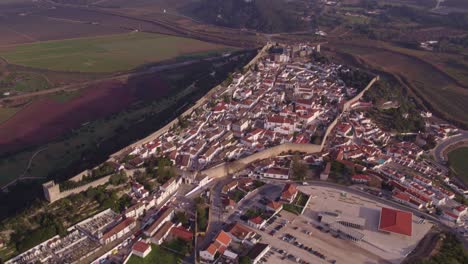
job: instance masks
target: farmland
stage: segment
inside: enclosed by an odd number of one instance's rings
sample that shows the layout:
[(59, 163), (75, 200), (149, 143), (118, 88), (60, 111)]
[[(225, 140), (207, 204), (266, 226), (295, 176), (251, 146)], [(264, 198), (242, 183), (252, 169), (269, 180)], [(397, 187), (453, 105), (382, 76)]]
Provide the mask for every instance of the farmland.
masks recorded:
[(466, 89), (460, 86), (456, 80), (449, 75), (430, 64), (414, 56), (400, 52), (396, 49), (389, 49), (384, 46), (380, 46), (376, 45), (372, 46), (357, 42), (349, 43), (337, 43), (333, 45), (338, 50), (356, 57), (372, 68), (399, 76), (416, 96), (431, 110), (448, 119), (455, 121), (459, 124), (468, 125), (467, 115), (468, 107), (466, 103), (468, 100), (468, 93)]
[(134, 33), (122, 34), (99, 37), (73, 39), (26, 44), (0, 50), (0, 56), (4, 57), (9, 63), (21, 65), (36, 68), (60, 71), (91, 72), (107, 72), (124, 71), (129, 70), (141, 65), (175, 58), (186, 55), (206, 55), (212, 52), (220, 52), (228, 50), (228, 47), (220, 45), (208, 43), (197, 40), (171, 36), (158, 34), (136, 32)]
[(448, 153), (448, 157), (450, 166), (457, 175), (466, 183), (468, 182), (468, 147), (462, 147), (454, 150)]

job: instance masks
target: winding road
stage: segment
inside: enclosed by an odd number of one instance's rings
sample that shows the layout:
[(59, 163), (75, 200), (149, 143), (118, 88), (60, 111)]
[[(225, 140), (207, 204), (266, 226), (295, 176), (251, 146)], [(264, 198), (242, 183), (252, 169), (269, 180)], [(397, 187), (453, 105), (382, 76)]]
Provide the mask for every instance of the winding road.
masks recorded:
[(459, 135), (454, 136), (450, 137), (437, 144), (437, 145), (433, 150), (433, 154), (436, 161), (441, 164), (445, 164), (447, 161), (444, 155), (445, 150), (449, 147), (457, 144), (463, 142), (468, 142), (468, 131), (461, 130)]

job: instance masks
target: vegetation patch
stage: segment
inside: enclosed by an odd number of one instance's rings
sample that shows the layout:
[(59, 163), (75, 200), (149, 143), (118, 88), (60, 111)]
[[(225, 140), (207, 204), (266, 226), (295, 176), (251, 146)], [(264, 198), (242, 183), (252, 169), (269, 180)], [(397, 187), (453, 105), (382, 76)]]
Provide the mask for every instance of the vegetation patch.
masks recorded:
[(26, 210), (12, 217), (5, 219), (0, 222), (0, 233), (11, 233), (6, 242), (6, 251), (10, 254), (2, 256), (6, 259), (23, 252), (51, 238), (56, 235), (65, 235), (67, 228), (89, 217), (109, 208), (119, 212), (131, 203), (131, 199), (127, 196), (118, 197), (122, 187), (111, 190), (106, 190), (106, 185), (95, 188), (90, 188), (85, 192), (69, 196), (51, 204), (43, 202), (36, 202)]
[(200, 196), (195, 199), (196, 211), (196, 221), (198, 232), (205, 232), (207, 229), (209, 217), (209, 206), (204, 198)]
[(127, 263), (130, 264), (159, 264), (180, 263), (181, 261), (181, 257), (177, 255), (176, 254), (164, 249), (159, 246), (153, 244), (152, 245), (151, 244), (152, 250), (145, 258), (141, 258), (137, 256), (133, 255), (132, 255)]
[(179, 238), (178, 238), (171, 241), (166, 242), (162, 245), (165, 247), (172, 250), (172, 251), (177, 252), (181, 255), (185, 256), (191, 253), (193, 248), (191, 242), (183, 240)]
[(331, 166), (331, 168), (329, 176), (329, 180), (330, 180), (336, 183), (344, 185), (350, 185), (352, 184), (351, 179), (351, 177), (354, 173), (354, 171), (350, 169), (342, 163), (341, 163), (337, 161), (332, 161)]
[(46, 78), (40, 74), (36, 73), (26, 72), (12, 72), (6, 74), (2, 77), (0, 73), (0, 98), (9, 94), (13, 94), (19, 92), (33, 92), (43, 90), (49, 88), (49, 84)]
[(468, 251), (464, 249), (463, 245), (454, 234), (448, 233), (450, 234), (446, 234), (443, 240), (442, 245), (438, 253), (431, 257), (427, 259), (421, 260), (416, 261), (415, 264), (448, 264), (446, 263), (455, 264), (459, 264), (468, 263)]

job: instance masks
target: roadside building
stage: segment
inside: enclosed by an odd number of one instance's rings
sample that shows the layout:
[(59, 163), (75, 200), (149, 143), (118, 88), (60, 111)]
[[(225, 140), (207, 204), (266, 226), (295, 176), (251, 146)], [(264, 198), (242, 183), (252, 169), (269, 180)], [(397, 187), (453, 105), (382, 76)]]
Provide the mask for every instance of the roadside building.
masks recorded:
[(253, 230), (246, 226), (242, 224), (235, 222), (237, 223), (230, 225), (232, 226), (227, 229), (227, 231), (231, 236), (231, 237), (235, 242), (243, 244), (245, 243), (253, 245), (257, 240), (258, 234), (256, 234)]
[(167, 209), (163, 212), (160, 215), (154, 222), (145, 229), (144, 234), (149, 237), (152, 237), (165, 222), (171, 220), (174, 214), (174, 210), (172, 208), (168, 208), (170, 209)]
[(232, 240), (232, 239), (229, 234), (224, 231), (220, 231), (220, 232), (215, 239), (205, 250), (201, 251), (200, 252), (200, 257), (205, 260), (212, 261), (213, 261), (217, 253), (224, 254), (224, 253), (230, 244)]
[(170, 230), (168, 239), (172, 239), (170, 240), (177, 239), (181, 239), (189, 242), (193, 240), (193, 232), (190, 231), (182, 227), (174, 227)]
[(272, 201), (270, 201), (266, 206), (266, 210), (274, 213), (275, 214), (279, 213), (282, 210), (283, 206), (280, 202)]
[(288, 168), (272, 167), (273, 168), (268, 168), (263, 174), (263, 176), (264, 178), (281, 179), (287, 180), (289, 177), (290, 171)]
[(452, 212), (448, 211), (444, 211), (443, 214), (443, 218), (447, 220), (452, 222), (459, 223), (461, 222), (461, 220), (460, 216), (457, 215)]
[(215, 256), (218, 251), (218, 247), (216, 247), (213, 243), (209, 245), (208, 248), (202, 251), (200, 251), (200, 257), (205, 260), (212, 261), (214, 260)]
[(255, 228), (259, 229), (263, 227), (264, 226), (266, 221), (261, 217), (259, 216), (255, 216), (257, 217), (250, 218), (248, 221), (248, 225)]
[(371, 179), (370, 176), (362, 174), (355, 174), (357, 175), (353, 175), (351, 179), (353, 183), (367, 184), (369, 183)]
[(152, 250), (150, 245), (142, 241), (138, 241), (133, 245), (132, 250), (132, 254), (142, 258), (145, 258), (151, 251)]
[(281, 200), (285, 201), (289, 203), (292, 203), (298, 194), (297, 185), (292, 183), (289, 183), (284, 186), (280, 199), (281, 197)]
[(327, 163), (324, 170), (321, 172), (320, 176), (320, 180), (326, 181), (328, 179), (331, 169), (331, 162), (327, 162)]
[(248, 257), (251, 259), (252, 263), (253, 264), (259, 263), (262, 257), (269, 251), (271, 247), (267, 244), (261, 243), (256, 243), (250, 251), (249, 250)]
[(107, 244), (112, 242), (115, 240), (120, 238), (124, 236), (129, 232), (136, 226), (136, 221), (132, 218), (126, 218), (106, 230), (102, 235), (99, 240), (101, 244)]
[(223, 186), (222, 190), (222, 194), (226, 194), (235, 189), (238, 185), (238, 181), (234, 181), (227, 184), (228, 185)]
[(162, 226), (154, 235), (151, 239), (151, 241), (153, 244), (160, 245), (162, 244), (168, 235), (171, 229), (175, 225), (170, 221), (166, 221)]

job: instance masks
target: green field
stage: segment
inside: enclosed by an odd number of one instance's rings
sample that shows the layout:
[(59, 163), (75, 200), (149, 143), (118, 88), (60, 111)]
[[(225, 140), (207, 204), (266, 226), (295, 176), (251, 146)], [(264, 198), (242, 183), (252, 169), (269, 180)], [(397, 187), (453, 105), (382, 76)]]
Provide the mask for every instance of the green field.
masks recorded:
[(10, 63), (37, 68), (61, 71), (90, 72), (110, 72), (130, 70), (140, 65), (176, 58), (184, 56), (207, 55), (211, 53), (226, 51), (229, 47), (186, 38), (157, 34), (136, 32), (132, 33), (89, 38), (70, 39), (57, 41), (51, 41), (20, 45), (13, 47), (0, 49), (0, 55)]
[(466, 183), (468, 183), (468, 147), (462, 147), (454, 150), (449, 153), (448, 152), (448, 157), (450, 166), (459, 177)]
[(174, 264), (179, 263), (181, 262), (180, 257), (176, 255), (153, 244), (152, 246), (152, 250), (144, 259), (137, 256), (132, 255), (127, 263), (130, 264)]

